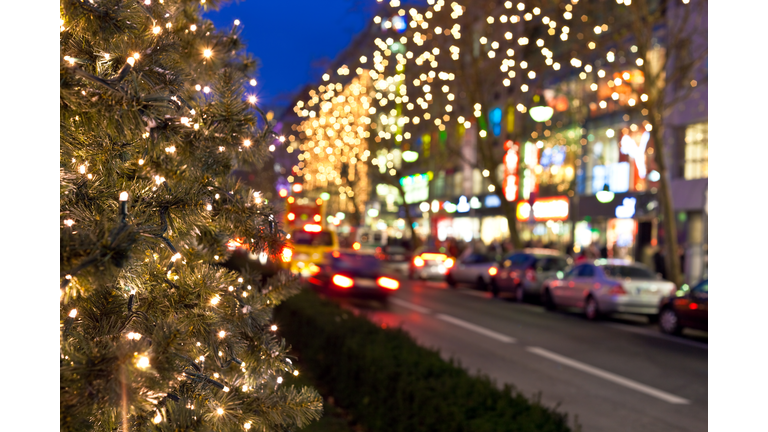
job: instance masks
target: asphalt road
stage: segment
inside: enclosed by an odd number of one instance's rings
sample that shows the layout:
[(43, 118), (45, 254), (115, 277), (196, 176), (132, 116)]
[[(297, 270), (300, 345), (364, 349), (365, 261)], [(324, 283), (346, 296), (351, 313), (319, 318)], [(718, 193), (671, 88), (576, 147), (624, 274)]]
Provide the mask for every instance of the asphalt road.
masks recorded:
[(490, 298), (489, 294), (466, 288), (451, 289), (443, 282), (405, 281), (385, 308), (363, 302), (344, 302), (345, 306), (355, 309), (380, 325), (404, 328), (420, 345), (439, 349), (444, 358), (455, 357), (471, 374), (479, 370), (501, 383), (508, 383), (527, 396), (541, 395), (542, 403), (567, 411), (571, 424), (575, 418), (585, 432), (650, 431), (706, 431), (708, 418), (708, 356), (706, 332), (676, 338), (660, 334), (657, 328), (646, 323), (643, 318), (619, 317), (596, 323), (587, 321), (577, 314), (566, 312), (547, 312), (540, 306), (514, 303), (510, 300)]

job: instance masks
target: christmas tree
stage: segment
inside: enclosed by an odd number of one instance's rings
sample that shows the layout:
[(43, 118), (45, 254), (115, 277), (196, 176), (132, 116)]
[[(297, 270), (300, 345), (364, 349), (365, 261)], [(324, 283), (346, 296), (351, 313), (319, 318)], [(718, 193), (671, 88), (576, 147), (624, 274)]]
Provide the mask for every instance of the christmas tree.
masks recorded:
[(226, 32), (201, 17), (206, 8), (218, 8), (222, 2), (212, 0), (61, 0), (60, 67), (60, 275), (60, 430), (65, 431), (191, 431), (294, 430), (321, 416), (321, 399), (313, 389), (283, 386), (283, 377), (299, 373), (271, 319), (273, 307), (300, 289), (297, 280), (282, 272), (270, 278), (234, 272), (221, 267), (235, 245), (276, 256), (284, 241), (268, 197), (227, 176), (236, 166), (265, 164), (276, 135), (249, 91), (257, 65), (238, 36), (239, 20)]

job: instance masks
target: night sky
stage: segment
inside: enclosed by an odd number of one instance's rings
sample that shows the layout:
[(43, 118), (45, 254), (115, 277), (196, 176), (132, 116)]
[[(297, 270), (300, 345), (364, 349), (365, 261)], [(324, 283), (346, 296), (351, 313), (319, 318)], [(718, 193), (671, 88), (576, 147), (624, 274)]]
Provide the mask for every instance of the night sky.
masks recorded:
[(230, 29), (235, 19), (239, 19), (243, 27), (242, 36), (248, 45), (248, 51), (259, 59), (261, 66), (258, 72), (257, 92), (262, 107), (274, 110), (278, 113), (290, 103), (293, 94), (306, 84), (319, 79), (329, 64), (371, 20), (378, 5), (375, 0), (249, 0), (224, 6), (219, 12), (211, 11), (205, 15), (221, 29)]

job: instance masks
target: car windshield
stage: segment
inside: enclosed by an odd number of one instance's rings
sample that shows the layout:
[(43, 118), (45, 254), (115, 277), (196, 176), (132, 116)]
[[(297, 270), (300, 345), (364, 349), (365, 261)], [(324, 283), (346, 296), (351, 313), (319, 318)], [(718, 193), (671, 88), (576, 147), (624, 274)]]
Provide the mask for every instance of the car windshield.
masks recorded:
[(606, 275), (610, 277), (625, 278), (648, 279), (655, 279), (655, 275), (648, 270), (640, 267), (634, 266), (608, 265), (604, 265), (602, 268)]
[(295, 231), (291, 238), (292, 242), (296, 245), (311, 246), (333, 246), (333, 240), (330, 232), (324, 231), (317, 233), (312, 233), (304, 231)]

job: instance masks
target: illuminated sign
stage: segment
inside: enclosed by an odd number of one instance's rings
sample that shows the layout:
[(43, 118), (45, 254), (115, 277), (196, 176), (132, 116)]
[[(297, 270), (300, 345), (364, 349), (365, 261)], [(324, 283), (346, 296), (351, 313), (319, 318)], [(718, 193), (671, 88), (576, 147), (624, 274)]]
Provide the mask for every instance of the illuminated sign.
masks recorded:
[(407, 204), (412, 204), (414, 203), (428, 200), (429, 190), (429, 182), (432, 178), (432, 171), (424, 174), (419, 174), (403, 177), (400, 179), (400, 183), (405, 193), (404, 199)]
[(513, 144), (512, 141), (507, 141), (504, 146), (507, 151), (504, 157), (504, 169), (503, 190), (506, 201), (514, 201), (517, 199), (519, 187), (518, 165), (519, 163), (518, 146)]
[(532, 107), (528, 110), (533, 120), (537, 122), (545, 122), (550, 120), (554, 112), (553, 108), (546, 106), (538, 106), (536, 107)]
[(501, 130), (502, 110), (497, 107), (490, 112), (489, 118), (494, 136), (498, 136), (501, 134)]
[(453, 213), (457, 211), (457, 206), (454, 204), (448, 201), (445, 201), (443, 205), (443, 207), (447, 213)]
[[(552, 220), (567, 220), (569, 213), (569, 202), (567, 197), (562, 196), (536, 199), (532, 207), (534, 220), (538, 222)], [(517, 208), (517, 217), (518, 221), (528, 221), (531, 213), (531, 206), (529, 202), (519, 202)]]
[(476, 197), (472, 197), (469, 203), (471, 208), (474, 209), (478, 209), (482, 207), (480, 200)]
[(467, 200), (467, 196), (462, 196), (459, 198), (459, 202), (457, 206), (457, 211), (460, 213), (465, 213), (469, 211), (470, 209), (470, 205)]
[(490, 208), (497, 208), (501, 206), (501, 200), (497, 195), (493, 194), (491, 195), (487, 195), (484, 200), (484, 203), (485, 207)]
[(636, 198), (631, 197), (627, 197), (623, 199), (622, 204), (616, 207), (615, 214), (617, 218), (625, 219), (629, 219), (634, 217), (635, 213), (636, 202)]
[(418, 152), (408, 150), (408, 151), (403, 152), (402, 157), (402, 159), (406, 162), (413, 162), (417, 160), (419, 156)]
[(566, 150), (564, 146), (557, 145), (553, 147), (543, 149), (540, 160), (540, 165), (545, 168), (551, 165), (554, 166), (561, 166), (565, 162), (566, 154)]
[(607, 166), (599, 165), (593, 167), (592, 192), (603, 191), (606, 184), (608, 184), (610, 192), (619, 193), (627, 192), (629, 190), (630, 170), (630, 166), (628, 162), (618, 162)]
[(621, 153), (629, 156), (634, 160), (638, 175), (643, 180), (646, 176), (646, 160), (645, 156), (646, 148), (650, 138), (650, 133), (647, 131), (642, 134), (639, 145), (628, 135), (624, 135), (620, 142), (620, 149)]

